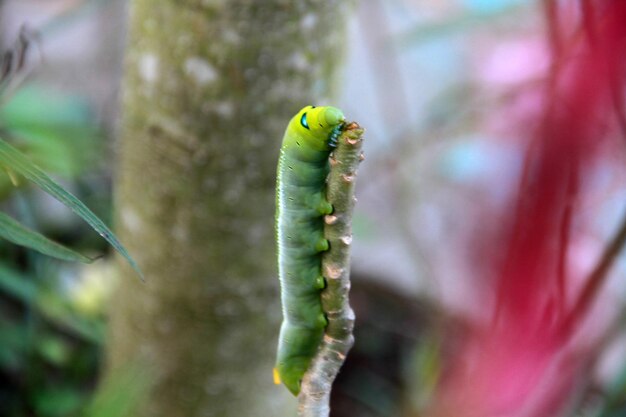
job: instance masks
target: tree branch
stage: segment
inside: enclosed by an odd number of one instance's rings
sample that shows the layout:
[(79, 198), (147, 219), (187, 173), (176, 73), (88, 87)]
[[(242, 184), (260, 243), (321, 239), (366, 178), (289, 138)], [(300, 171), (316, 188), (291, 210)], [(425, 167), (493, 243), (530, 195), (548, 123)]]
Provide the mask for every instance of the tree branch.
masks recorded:
[(331, 157), (331, 166), (327, 188), (327, 197), (334, 209), (333, 214), (326, 216), (324, 233), (330, 244), (330, 250), (325, 253), (322, 260), (322, 269), (327, 285), (321, 296), (323, 309), (326, 313), (328, 321), (322, 344), (303, 379), (299, 400), (298, 414), (302, 417), (328, 417), (330, 410), (330, 395), (332, 384), (353, 343), (354, 314), (349, 305), (348, 294), (350, 287), (350, 269), (349, 258), (352, 238), (351, 223), (353, 209), (356, 199), (354, 195), (357, 168), (363, 157), (361, 150), (363, 131), (354, 121), (345, 127), (339, 139), (337, 147)]

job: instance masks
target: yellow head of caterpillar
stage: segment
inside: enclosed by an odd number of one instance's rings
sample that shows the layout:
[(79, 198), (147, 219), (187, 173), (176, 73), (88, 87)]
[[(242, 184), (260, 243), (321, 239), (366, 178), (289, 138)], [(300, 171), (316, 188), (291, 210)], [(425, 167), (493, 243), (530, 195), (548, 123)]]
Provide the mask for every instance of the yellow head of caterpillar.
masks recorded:
[(328, 147), (330, 138), (333, 133), (337, 131), (339, 125), (345, 121), (345, 118), (342, 111), (337, 108), (330, 106), (306, 106), (299, 111), (291, 120), (289, 124), (288, 130), (298, 136), (319, 139), (319, 146), (313, 146), (316, 148), (320, 147), (324, 149)]

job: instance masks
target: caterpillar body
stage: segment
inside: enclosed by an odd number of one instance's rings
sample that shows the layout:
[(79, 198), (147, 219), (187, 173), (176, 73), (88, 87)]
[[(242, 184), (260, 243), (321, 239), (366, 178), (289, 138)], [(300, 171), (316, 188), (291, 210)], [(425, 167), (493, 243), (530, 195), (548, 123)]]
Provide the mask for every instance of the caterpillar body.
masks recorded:
[(276, 366), (274, 370), (275, 383), (282, 382), (294, 395), (298, 395), (302, 378), (309, 366), (321, 342), (327, 322), (321, 303), (321, 292), (325, 285), (321, 269), (321, 254), (330, 247), (323, 234), (323, 216), (332, 212), (332, 206), (326, 199), (326, 179), (329, 172), (329, 154), (336, 145), (344, 119), (343, 113), (339, 109), (328, 106), (324, 107), (306, 106), (289, 121), (283, 140), (277, 170), (276, 205), (276, 234), (283, 317), (279, 339)]

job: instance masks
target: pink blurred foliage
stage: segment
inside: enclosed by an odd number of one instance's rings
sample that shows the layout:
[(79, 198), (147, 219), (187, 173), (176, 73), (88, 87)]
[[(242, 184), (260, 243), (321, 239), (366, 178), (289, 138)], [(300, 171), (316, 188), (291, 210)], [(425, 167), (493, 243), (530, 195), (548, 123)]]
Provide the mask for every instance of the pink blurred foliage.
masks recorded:
[(549, 58), (544, 42), (539, 37), (535, 38), (527, 38), (501, 42), (494, 47), (489, 49), (487, 56), (482, 54), (478, 57), (481, 59), (478, 77), (484, 83), (496, 87), (511, 87), (521, 83), (525, 83), (534, 78), (540, 77), (547, 69)]
[[(543, 67), (545, 79), (537, 105), (524, 107), (523, 124), (508, 120), (517, 130), (521, 124), (526, 129), (510, 134), (525, 151), (523, 174), (503, 213), (483, 213), (483, 225), (495, 218), (502, 220), (493, 228), (477, 234), (471, 251), (474, 268), (472, 278), (485, 290), (477, 304), (493, 310), (486, 315), (490, 320), (472, 329), (469, 337), (455, 345), (455, 355), (448, 359), (427, 415), (442, 417), (551, 417), (562, 415), (576, 399), (576, 393), (584, 387), (611, 315), (609, 311), (591, 308), (603, 281), (602, 273), (596, 276), (574, 259), (584, 240), (581, 207), (588, 206), (594, 190), (589, 180), (597, 169), (617, 162), (624, 165), (624, 140), (617, 115), (621, 114), (626, 70), (626, 2), (611, 0), (582, 0), (578, 2), (546, 2), (550, 59)], [(516, 69), (512, 79), (518, 82), (525, 69)], [(528, 54), (521, 45), (519, 53)]]

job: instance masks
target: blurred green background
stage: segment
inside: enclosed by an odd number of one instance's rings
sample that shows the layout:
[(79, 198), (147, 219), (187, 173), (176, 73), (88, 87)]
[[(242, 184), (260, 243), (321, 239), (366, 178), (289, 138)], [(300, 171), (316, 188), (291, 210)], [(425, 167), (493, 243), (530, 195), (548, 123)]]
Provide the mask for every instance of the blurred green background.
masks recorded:
[[(356, 3), (349, 29), (346, 61), (337, 106), (367, 128), (366, 161), (359, 178), (359, 202), (355, 219), (353, 304), (357, 315), (356, 343), (333, 391), (332, 416), (417, 416), (436, 383), (441, 358), (450, 347), (441, 345), (439, 320), (445, 315), (460, 338), (468, 321), (479, 313), (471, 300), (479, 290), (471, 282), (448, 278), (463, 275), (462, 252), (473, 225), (467, 223), (483, 204), (497, 206), (506, 198), (521, 166), (520, 154), (510, 144), (497, 140), (504, 134), (502, 120), (493, 117), (494, 109), (513, 116), (534, 103), (516, 94), (533, 85), (547, 61), (542, 44), (543, 22), (539, 2), (506, 0), (364, 0)], [(13, 185), (8, 175), (0, 174), (0, 203), (2, 210), (49, 237), (91, 257), (104, 257), (89, 265), (62, 262), (0, 240), (0, 417), (118, 415), (141, 389), (141, 380), (119, 379), (111, 395), (93, 406), (103, 353), (107, 309), (115, 281), (106, 243), (80, 219), (43, 192), (25, 184)], [(127, 3), (121, 0), (5, 0), (0, 9), (0, 40), (5, 49), (11, 48), (23, 24), (39, 33), (28, 54), (26, 80), (4, 95), (0, 110), (0, 136), (15, 145), (92, 209), (105, 222), (111, 225), (111, 184), (115, 175), (115, 144)], [(618, 326), (599, 351), (588, 385), (576, 400), (576, 416), (623, 416), (626, 399), (623, 329)], [(610, 233), (626, 201), (612, 179), (600, 184), (608, 196), (597, 225), (597, 242)], [(612, 279), (608, 288), (619, 296), (605, 298), (615, 312), (622, 309), (624, 286)]]

